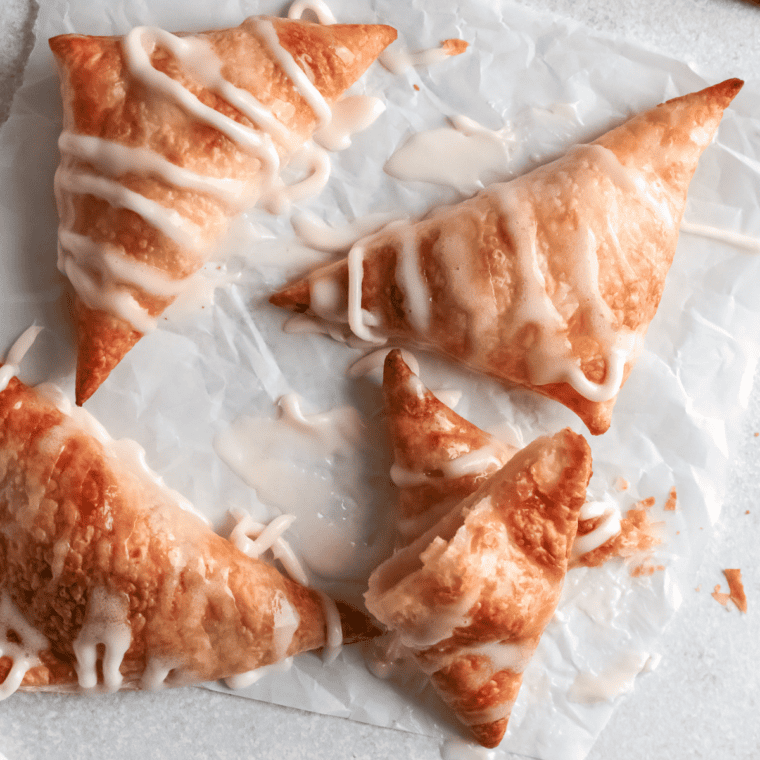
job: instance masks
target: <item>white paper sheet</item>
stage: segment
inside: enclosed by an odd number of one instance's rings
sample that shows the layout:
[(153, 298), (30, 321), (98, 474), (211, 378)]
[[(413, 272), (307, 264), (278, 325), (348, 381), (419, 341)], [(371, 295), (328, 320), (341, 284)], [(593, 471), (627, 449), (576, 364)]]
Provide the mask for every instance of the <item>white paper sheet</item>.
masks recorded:
[[(620, 396), (609, 433), (594, 440), (594, 494), (611, 493), (624, 510), (640, 497), (655, 496), (654, 518), (666, 521), (665, 542), (654, 558), (667, 570), (634, 580), (622, 564), (570, 572), (560, 608), (531, 664), (498, 756), (513, 751), (547, 759), (583, 757), (651, 652), (691, 578), (718, 512), (740, 417), (745, 408), (760, 344), (760, 301), (755, 297), (760, 258), (731, 246), (684, 234), (643, 354)], [(346, 151), (335, 155), (332, 180), (320, 197), (303, 205), (333, 225), (373, 212), (420, 214), (436, 204), (460, 199), (455, 191), (421, 183), (401, 183), (380, 171), (387, 159), (409, 134), (446, 125), (446, 117), (461, 113), (495, 130), (510, 122), (515, 137), (509, 171), (519, 173), (597, 135), (636, 111), (732, 75), (728, 70), (706, 80), (687, 65), (615, 40), (600, 39), (579, 26), (501, 2), (438, 3), (349, 0), (329, 3), (340, 21), (382, 21), (400, 29), (399, 46), (412, 50), (434, 47), (443, 39), (460, 36), (471, 44), (466, 54), (397, 76), (375, 65), (356, 89), (385, 99), (388, 111)], [(274, 515), (215, 455), (212, 438), (241, 416), (274, 417), (276, 399), (288, 390), (300, 393), (315, 412), (350, 402), (370, 421), (378, 419), (379, 394), (370, 381), (351, 381), (344, 371), (362, 353), (319, 337), (287, 336), (280, 329), (286, 317), (265, 303), (270, 290), (327, 256), (295, 244), (288, 219), (252, 212), (239, 221), (226, 244), (228, 271), (240, 277), (217, 292), (216, 303), (185, 322), (168, 322), (133, 349), (87, 406), (116, 437), (133, 437), (146, 448), (151, 466), (221, 527), (228, 507), (246, 508), (261, 518)], [(71, 390), (74, 360), (65, 286), (55, 267), (56, 217), (52, 194), (60, 114), (58, 87), (46, 41), (51, 35), (72, 31), (99, 34), (123, 33), (138, 23), (188, 31), (236, 24), (252, 13), (282, 14), (282, 3), (226, 1), (52, 0), (41, 3), (36, 45), (10, 117), (0, 135), (0, 355), (33, 320), (48, 328), (30, 353), (22, 377), (31, 382), (52, 377)], [(458, 730), (444, 708), (416, 675), (380, 682), (366, 670), (361, 648), (349, 648), (328, 668), (313, 653), (299, 657), (290, 673), (270, 675), (240, 695), (407, 730), (445, 736)], [(691, 187), (686, 219), (760, 236), (760, 166), (757, 140), (760, 87), (750, 82), (726, 114), (716, 143), (705, 152)], [(465, 392), (457, 410), (485, 428), (511, 421), (527, 440), (565, 425), (584, 431), (571, 412), (521, 390), (509, 390), (421, 355), (423, 381)], [(383, 489), (370, 503), (348, 505), (349, 519), (361, 524), (370, 552), (387, 550), (392, 493)], [(320, 584), (358, 599), (367, 575), (346, 568), (342, 581)], [(388, 456), (379, 439), (377, 451), (366, 463), (368, 477), (385, 478)], [(672, 485), (678, 489), (679, 512), (661, 512)], [(301, 535), (295, 526), (296, 545), (319, 544), (320, 535)], [(612, 485), (621, 476), (632, 486), (618, 494)], [(341, 520), (329, 514), (324, 524), (332, 531)]]

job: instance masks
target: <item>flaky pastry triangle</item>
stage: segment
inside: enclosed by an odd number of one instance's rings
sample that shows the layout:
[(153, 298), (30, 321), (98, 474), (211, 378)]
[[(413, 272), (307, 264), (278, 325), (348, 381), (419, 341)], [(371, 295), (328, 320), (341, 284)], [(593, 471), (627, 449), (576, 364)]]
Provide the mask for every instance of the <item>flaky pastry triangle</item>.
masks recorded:
[(517, 450), (482, 430), (456, 413), (434, 395), (408, 367), (399, 349), (393, 349), (385, 359), (383, 381), (386, 415), (394, 457), (391, 476), (399, 491), (398, 529), (403, 539), (410, 540), (420, 535), (458, 502), (475, 491), (481, 483), (501, 468)]
[(371, 577), (365, 598), (368, 610), (409, 648), (446, 703), (483, 746), (494, 747), (501, 741), (527, 664), (556, 608), (591, 471), (591, 452), (584, 438), (566, 429), (550, 438), (540, 438), (519, 452), (505, 466), (425, 534), (381, 564)]
[(319, 592), (295, 582), (264, 561), (250, 557), (210, 529), (202, 519), (181, 506), (181, 498), (146, 469), (133, 448), (110, 440), (97, 423), (65, 413), (52, 398), (13, 379), (0, 394), (0, 699), (18, 689), (111, 691), (120, 688), (160, 688), (243, 674), (304, 651), (334, 644), (341, 634), (356, 639), (372, 633), (363, 615), (345, 605), (340, 612)]
[(275, 208), (324, 182), (330, 167), (323, 150), (309, 147), (310, 176), (296, 186), (285, 187), (279, 169), (331, 115), (330, 107), (397, 35), (391, 27), (376, 25), (320, 25), (296, 20), (252, 17), (236, 28), (177, 36), (156, 28), (138, 27), (124, 37), (56, 36), (49, 41), (60, 71), (65, 122), (59, 144), (62, 156), (55, 183), (59, 216), (59, 268), (69, 277), (76, 291), (74, 310), (78, 340), (77, 404), (85, 401), (184, 288), (189, 277), (201, 268), (234, 214), (258, 202)]
[(271, 297), (271, 303), (333, 322), (346, 323), (360, 339), (380, 343), (387, 338), (432, 349), (498, 379), (525, 386), (562, 403), (578, 414), (594, 435), (607, 431), (616, 396), (636, 359), (645, 333), (657, 309), (676, 245), (688, 187), (702, 151), (710, 143), (725, 109), (741, 87), (742, 81), (734, 79), (667, 102), (639, 115), (587, 145), (577, 145), (562, 158), (507, 183), (490, 186), (468, 201), (436, 211), (420, 222), (390, 226), (356, 244), (344, 260), (318, 270)]

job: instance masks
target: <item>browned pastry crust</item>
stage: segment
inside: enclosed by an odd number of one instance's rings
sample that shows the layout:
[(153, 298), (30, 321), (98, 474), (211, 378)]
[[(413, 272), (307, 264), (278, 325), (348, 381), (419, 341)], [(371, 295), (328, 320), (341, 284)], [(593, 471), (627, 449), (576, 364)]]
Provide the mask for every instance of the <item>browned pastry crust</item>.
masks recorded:
[[(399, 526), (405, 538), (414, 538), (446, 511), (478, 488), (482, 482), (503, 466), (516, 451), (460, 416), (429, 391), (405, 363), (400, 350), (394, 348), (385, 359), (383, 382), (386, 413), (396, 466), (410, 479), (424, 482), (399, 483)], [(448, 474), (447, 467), (455, 460), (479, 451), (487, 453), (482, 461), (462, 475)], [(434, 519), (426, 521), (424, 516), (432, 514)]]
[[(734, 79), (670, 101), (635, 117), (586, 146), (578, 146), (562, 158), (508, 183), (489, 187), (470, 200), (436, 212), (408, 228), (390, 227), (361, 244), (361, 257), (346, 259), (317, 271), (271, 297), (272, 304), (334, 320), (351, 319), (350, 277), (360, 284), (359, 308), (370, 315), (369, 331), (405, 344), (419, 344), (499, 379), (524, 386), (562, 403), (578, 414), (594, 435), (608, 430), (617, 390), (628, 376), (645, 333), (657, 309), (675, 250), (688, 187), (701, 153), (714, 136), (724, 110), (743, 84)], [(313, 309), (311, 283), (325, 279), (335, 284), (342, 297), (327, 316), (323, 306)], [(615, 383), (610, 332), (629, 341)], [(575, 389), (585, 383), (602, 386), (609, 381), (613, 395), (584, 391)], [(582, 377), (572, 382), (565, 375), (580, 369)]]
[[(261, 182), (262, 161), (257, 156), (209, 124), (192, 118), (172, 100), (150, 91), (128, 71), (121, 37), (92, 37), (72, 34), (55, 37), (49, 41), (60, 71), (64, 113), (64, 130), (75, 134), (100, 138), (129, 148), (150, 150), (177, 166), (207, 177), (242, 182), (254, 191)], [(315, 131), (317, 116), (256, 31), (256, 19), (249, 19), (238, 27), (192, 35), (208, 44), (223, 64), (222, 75), (230, 83), (254, 96), (291, 133), (287, 144), (277, 140), (275, 147), (283, 163)], [(396, 35), (395, 29), (379, 25), (322, 25), (276, 18), (270, 20), (281, 44), (308, 75), (327, 102), (332, 104), (357, 79)], [(182, 246), (130, 209), (117, 207), (94, 195), (58, 189), (59, 211), (69, 230), (97, 243), (121, 246), (126, 257), (151, 265), (173, 280), (182, 281), (200, 268), (205, 261), (197, 253)], [(142, 333), (120, 316), (87, 305), (77, 295), (75, 313), (78, 341), (77, 402), (81, 404), (92, 394), (131, 347), (142, 337)], [(128, 172), (115, 177), (122, 186), (178, 213), (199, 227), (208, 245), (218, 239), (238, 210), (222, 198), (200, 190), (176, 186), (151, 173)], [(159, 44), (150, 54), (152, 67), (179, 82), (205, 105), (252, 130), (258, 129), (246, 116), (180, 66), (172, 54)], [(128, 291), (152, 318), (157, 316), (174, 300), (174, 296), (158, 296), (133, 285)], [(61, 168), (99, 173), (99, 168), (64, 152)]]
[[(77, 689), (75, 644), (89, 616), (103, 615), (121, 630), (128, 629), (128, 648), (119, 668), (125, 688), (140, 688), (147, 668), (158, 665), (170, 670), (162, 685), (177, 685), (240, 674), (326, 643), (326, 618), (320, 594), (291, 580), (265, 562), (249, 558), (192, 513), (180, 507), (171, 492), (134, 472), (46, 399), (14, 378), (0, 396), (0, 589), (9, 596), (27, 623), (45, 636), (50, 644), (38, 654), (41, 662), (27, 672), (20, 688), (54, 687), (62, 690)], [(362, 615), (345, 608), (346, 633), (351, 637), (372, 635)], [(278, 613), (291, 611), (298, 621), (291, 637), (280, 629)], [(10, 658), (0, 656), (0, 685), (10, 669)], [(95, 598), (106, 599), (105, 610), (92, 607)], [(103, 673), (100, 663), (97, 670), (102, 685)]]
[(540, 438), (515, 455), (505, 466), (425, 534), (381, 565), (371, 576), (366, 599), (368, 609), (409, 647), (443, 698), (483, 746), (494, 747), (501, 741), (522, 679), (522, 673), (556, 607), (591, 472), (591, 453), (584, 438), (566, 429), (551, 438)]

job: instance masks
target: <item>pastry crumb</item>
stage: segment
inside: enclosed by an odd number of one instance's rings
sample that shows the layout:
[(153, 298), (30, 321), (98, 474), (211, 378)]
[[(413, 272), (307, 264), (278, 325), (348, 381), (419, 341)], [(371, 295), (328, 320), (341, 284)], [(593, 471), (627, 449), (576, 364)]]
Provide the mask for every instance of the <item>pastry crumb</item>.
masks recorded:
[(746, 510), (745, 512), (745, 516), (746, 515), (750, 514), (750, 510)]
[(413, 84), (413, 88), (415, 91), (419, 91), (420, 89), (419, 85), (415, 84)]
[(741, 569), (724, 569), (723, 572), (727, 580), (729, 588), (729, 597), (741, 612), (747, 613), (747, 599), (741, 577)]
[(695, 588), (696, 593), (701, 591), (701, 584)]
[(614, 485), (616, 489), (621, 492), (626, 491), (629, 487), (629, 482), (625, 479), (619, 476), (616, 480)]
[(720, 584), (716, 584), (713, 591), (711, 595), (715, 600), (723, 606), (726, 606), (730, 598), (730, 594), (726, 593), (722, 593), (720, 590)]
[(651, 576), (657, 571), (661, 571), (665, 569), (665, 565), (653, 565), (645, 561), (645, 562), (640, 565), (632, 567), (628, 573), (633, 577), (638, 577)]
[(459, 55), (465, 52), (469, 46), (469, 43), (460, 39), (453, 38), (442, 41), (441, 46), (448, 55), (453, 56)]
[(676, 511), (677, 507), (677, 492), (675, 486), (670, 489), (669, 496), (665, 504), (664, 509), (666, 511)]
[[(609, 539), (602, 545), (578, 558), (576, 565), (591, 567), (597, 567), (616, 557), (628, 558), (645, 553), (649, 553), (662, 542), (658, 534), (660, 525), (654, 523), (649, 519), (648, 510), (655, 502), (655, 497), (650, 497), (637, 502), (620, 521), (620, 530), (618, 534)], [(640, 571), (639, 575), (650, 574), (664, 567), (648, 565), (648, 556), (645, 560), (630, 571), (632, 575), (640, 568), (648, 568)]]

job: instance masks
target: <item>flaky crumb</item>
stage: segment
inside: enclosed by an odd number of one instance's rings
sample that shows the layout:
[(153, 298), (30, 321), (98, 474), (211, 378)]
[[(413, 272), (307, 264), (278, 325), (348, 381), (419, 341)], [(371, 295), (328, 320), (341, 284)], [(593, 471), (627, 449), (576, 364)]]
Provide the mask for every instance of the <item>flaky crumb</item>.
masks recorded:
[(653, 565), (647, 562), (645, 562), (640, 565), (631, 568), (629, 572), (632, 577), (652, 576), (655, 572), (665, 570), (664, 565)]
[[(620, 521), (620, 532), (595, 549), (581, 556), (574, 564), (589, 567), (599, 566), (616, 557), (628, 558), (643, 553), (649, 553), (662, 542), (657, 534), (658, 527), (650, 521), (647, 510), (656, 502), (653, 496), (640, 501), (633, 506)], [(579, 534), (586, 532), (586, 526), (580, 526)], [(646, 565), (646, 560), (638, 567)], [(658, 565), (655, 569), (661, 569)]]
[(413, 84), (413, 88), (415, 91), (419, 91), (420, 89), (419, 85), (415, 84)]
[(730, 598), (741, 612), (747, 613), (747, 599), (741, 577), (741, 569), (724, 569), (723, 572), (727, 580), (729, 588), (729, 594)]
[(441, 46), (450, 56), (454, 56), (462, 54), (467, 50), (469, 43), (463, 40), (453, 38), (444, 40), (441, 44)]
[(670, 489), (669, 496), (665, 504), (664, 509), (666, 511), (676, 511), (677, 507), (677, 492), (675, 486)]
[(696, 593), (701, 591), (701, 584), (695, 588)]
[(616, 480), (614, 485), (616, 489), (621, 492), (626, 491), (629, 487), (629, 482), (625, 479), (619, 476)]
[(716, 584), (713, 591), (711, 595), (714, 599), (722, 605), (726, 606), (730, 598), (730, 594), (726, 593), (722, 593), (720, 590), (720, 584)]

